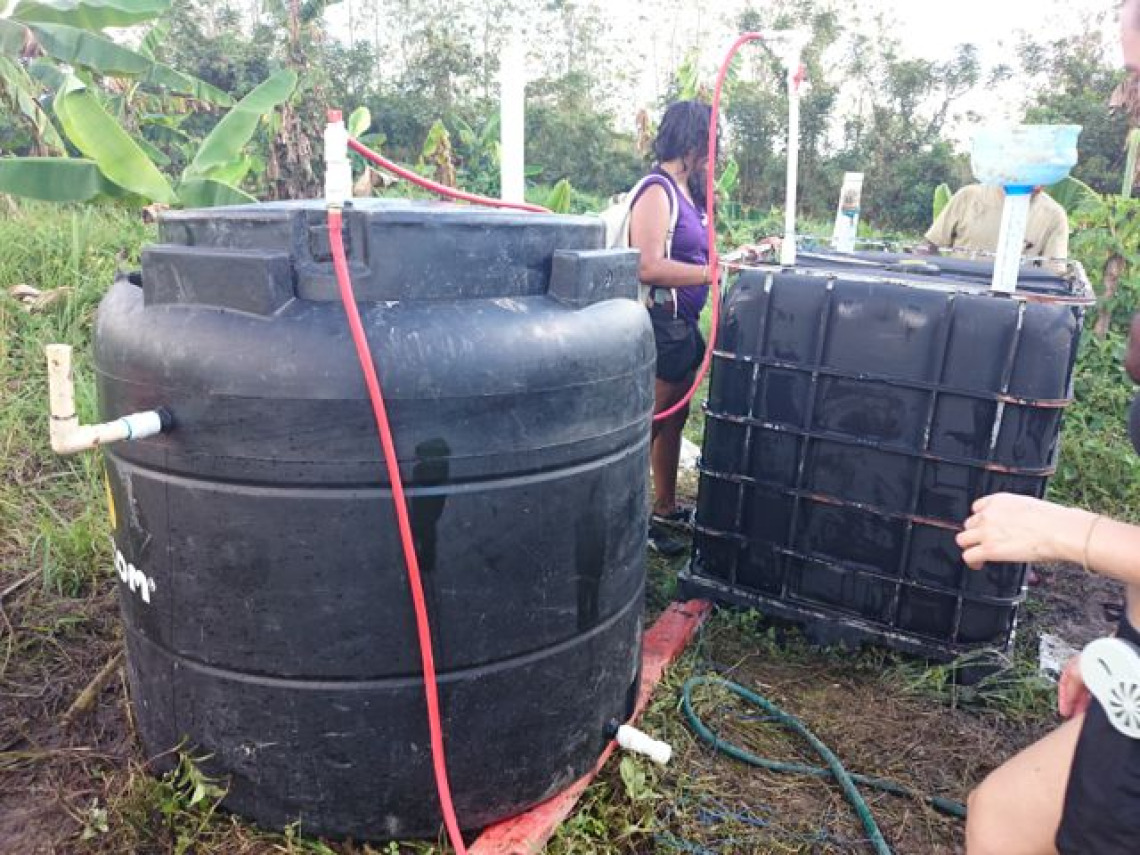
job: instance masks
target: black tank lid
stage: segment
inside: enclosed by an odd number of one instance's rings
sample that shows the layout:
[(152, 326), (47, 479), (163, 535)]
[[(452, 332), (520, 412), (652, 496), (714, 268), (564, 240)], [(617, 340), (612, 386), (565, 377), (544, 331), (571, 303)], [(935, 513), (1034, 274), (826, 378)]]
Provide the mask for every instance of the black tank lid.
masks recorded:
[[(356, 201), (345, 209), (344, 237), (356, 294), (360, 301), (445, 300), (469, 298), (516, 298), (548, 293), (555, 251), (600, 250), (604, 244), (604, 226), (597, 217), (543, 214), (431, 201), (370, 199)], [(168, 284), (154, 289), (156, 279), (171, 284), (187, 278), (222, 277), (219, 287), (247, 289), (252, 293), (224, 300), (233, 307), (262, 313), (287, 296), (320, 301), (337, 299), (327, 228), (327, 211), (321, 199), (166, 212), (160, 220), (160, 243), (144, 255), (144, 286), (151, 301), (180, 302), (177, 288)]]

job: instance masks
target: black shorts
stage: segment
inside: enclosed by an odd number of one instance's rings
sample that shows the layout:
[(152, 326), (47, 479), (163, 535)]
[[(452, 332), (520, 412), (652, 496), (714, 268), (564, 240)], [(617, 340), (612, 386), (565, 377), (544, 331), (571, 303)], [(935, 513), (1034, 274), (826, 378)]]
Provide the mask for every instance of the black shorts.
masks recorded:
[(674, 316), (671, 304), (666, 306), (655, 305), (649, 309), (654, 335), (657, 355), (656, 376), (660, 379), (675, 383), (685, 380), (702, 362), (706, 345), (697, 324)]
[[(1113, 727), (1099, 703), (1093, 698), (1080, 733), (1066, 792), (1061, 822), (1054, 842), (1062, 855), (1128, 855), (1140, 852), (1140, 741), (1123, 735)], [(1140, 634), (1124, 616), (1121, 620), (1118, 636), (1140, 647)]]

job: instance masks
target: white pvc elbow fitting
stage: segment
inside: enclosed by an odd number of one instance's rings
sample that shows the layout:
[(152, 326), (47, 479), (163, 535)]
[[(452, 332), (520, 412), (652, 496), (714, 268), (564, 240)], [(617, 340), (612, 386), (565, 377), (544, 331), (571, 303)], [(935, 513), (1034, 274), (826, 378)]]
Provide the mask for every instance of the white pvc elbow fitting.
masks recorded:
[(168, 426), (167, 417), (159, 410), (134, 413), (102, 424), (80, 425), (75, 406), (72, 367), (72, 349), (70, 345), (52, 344), (45, 347), (48, 370), (50, 410), (50, 441), (52, 450), (58, 454), (67, 455), (123, 440), (135, 440), (157, 435)]

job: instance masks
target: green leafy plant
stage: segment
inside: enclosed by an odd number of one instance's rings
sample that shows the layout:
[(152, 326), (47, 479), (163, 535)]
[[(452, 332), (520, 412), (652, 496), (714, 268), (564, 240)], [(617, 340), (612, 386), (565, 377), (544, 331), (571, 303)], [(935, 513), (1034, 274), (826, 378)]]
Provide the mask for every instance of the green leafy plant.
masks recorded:
[[(157, 87), (215, 105), (230, 106), (233, 102), (229, 94), (153, 59), (153, 42), (146, 42), (137, 50), (120, 45), (104, 32), (108, 28), (133, 26), (155, 20), (170, 8), (169, 0), (21, 0), (0, 7), (0, 102), (4, 102), (28, 123), (45, 152), (63, 153), (65, 144), (38, 99), (46, 83), (67, 69), (82, 77), (91, 74)], [(25, 66), (22, 59), (40, 52), (44, 57)]]
[(571, 209), (571, 205), (573, 196), (573, 189), (570, 183), (567, 179), (562, 179), (553, 187), (544, 202), (544, 207), (555, 213), (569, 213)]
[(949, 203), (952, 197), (952, 192), (946, 183), (942, 183), (935, 188), (933, 199), (932, 209), (933, 219), (936, 220)]
[(233, 106), (201, 143), (175, 189), (141, 144), (109, 114), (97, 92), (73, 75), (67, 75), (53, 102), (53, 110), (66, 137), (83, 157), (0, 158), (0, 192), (55, 202), (81, 202), (110, 199), (199, 207), (257, 201), (239, 186), (254, 164), (244, 151), (262, 119), (290, 98), (297, 85), (297, 73), (284, 69), (271, 76)]

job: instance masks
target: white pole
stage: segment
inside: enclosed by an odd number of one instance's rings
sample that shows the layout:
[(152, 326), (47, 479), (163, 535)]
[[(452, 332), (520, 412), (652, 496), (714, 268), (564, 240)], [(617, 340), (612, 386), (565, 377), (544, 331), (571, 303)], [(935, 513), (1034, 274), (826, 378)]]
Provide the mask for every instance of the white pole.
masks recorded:
[(796, 262), (796, 214), (800, 137), (800, 76), (801, 55), (805, 43), (798, 33), (792, 33), (788, 39), (787, 50), (787, 83), (789, 106), (785, 211), (785, 225), (780, 262), (783, 267), (793, 267)]
[(501, 140), (501, 198), (507, 202), (525, 202), (524, 150), (525, 141), (525, 58), (518, 30), (512, 30), (506, 40), (500, 60), (500, 84), (501, 106), (500, 124)]

